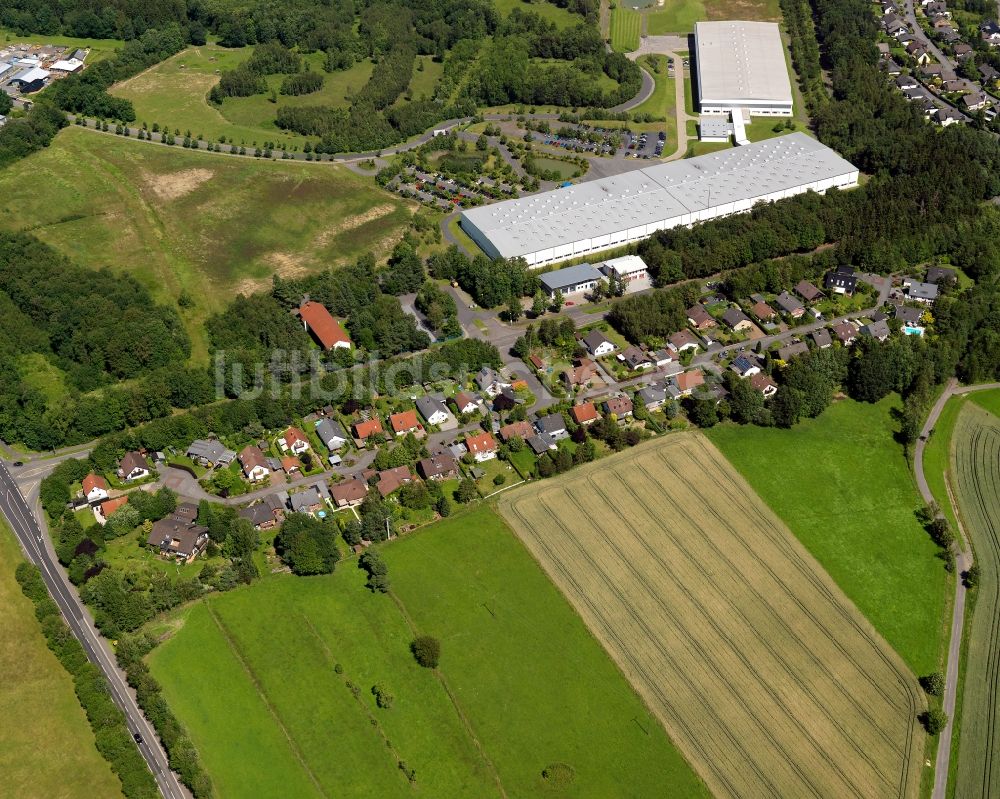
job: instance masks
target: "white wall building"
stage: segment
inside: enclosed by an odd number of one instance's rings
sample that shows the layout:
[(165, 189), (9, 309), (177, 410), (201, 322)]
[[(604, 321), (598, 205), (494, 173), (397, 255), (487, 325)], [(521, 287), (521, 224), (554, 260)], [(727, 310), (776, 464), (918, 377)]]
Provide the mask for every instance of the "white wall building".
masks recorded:
[(621, 279), (625, 281), (632, 281), (645, 280), (649, 277), (646, 263), (638, 255), (628, 255), (604, 261), (599, 268), (605, 275), (610, 276), (613, 272)]
[(701, 114), (725, 114), (735, 109), (743, 109), (751, 115), (792, 116), (792, 90), (779, 27), (776, 23), (758, 22), (716, 21), (695, 23), (695, 58), (697, 95)]
[(531, 266), (540, 266), (639, 241), (661, 230), (748, 211), (757, 203), (774, 201), (810, 191), (823, 192), (832, 187), (844, 188), (857, 186), (859, 170), (827, 146), (799, 132), (737, 148), (659, 165), (546, 192), (462, 211), (461, 226), (490, 257), (523, 257)]

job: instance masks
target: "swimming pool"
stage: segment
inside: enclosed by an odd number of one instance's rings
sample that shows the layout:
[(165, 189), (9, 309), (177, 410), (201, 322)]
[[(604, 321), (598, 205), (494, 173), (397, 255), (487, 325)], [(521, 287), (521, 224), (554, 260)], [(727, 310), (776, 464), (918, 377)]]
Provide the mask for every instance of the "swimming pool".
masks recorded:
[(901, 328), (904, 335), (913, 335), (922, 336), (924, 333), (924, 327), (905, 325)]

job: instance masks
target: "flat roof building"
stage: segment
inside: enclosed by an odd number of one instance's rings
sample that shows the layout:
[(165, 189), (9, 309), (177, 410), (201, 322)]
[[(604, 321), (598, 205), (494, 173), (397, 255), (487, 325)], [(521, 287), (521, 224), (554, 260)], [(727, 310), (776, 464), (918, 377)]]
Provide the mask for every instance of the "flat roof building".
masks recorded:
[(792, 116), (792, 92), (783, 43), (777, 23), (736, 21), (695, 22), (696, 81), (700, 113), (706, 114), (729, 113), (733, 108), (744, 109), (751, 115)]
[(728, 150), (664, 164), (462, 211), (461, 226), (489, 256), (504, 258), (524, 257), (530, 266), (539, 266), (638, 241), (662, 230), (751, 210), (755, 204), (786, 198), (811, 190), (821, 193), (832, 187), (856, 187), (859, 170), (827, 146), (799, 132)]
[(602, 274), (591, 264), (579, 264), (540, 275), (540, 280), (543, 290), (552, 298), (557, 290), (564, 294), (569, 294), (593, 290), (603, 278)]

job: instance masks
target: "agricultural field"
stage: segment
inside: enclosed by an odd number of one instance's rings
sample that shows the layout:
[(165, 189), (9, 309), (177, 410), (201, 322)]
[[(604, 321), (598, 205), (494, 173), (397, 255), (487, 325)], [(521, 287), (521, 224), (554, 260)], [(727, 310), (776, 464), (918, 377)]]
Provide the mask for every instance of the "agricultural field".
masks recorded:
[(973, 403), (964, 403), (955, 426), (953, 438), (954, 471), (952, 480), (965, 532), (969, 536), (981, 574), (972, 620), (968, 629), (967, 652), (963, 688), (957, 774), (954, 792), (955, 797), (991, 797), (1000, 794), (1000, 719), (998, 715), (1000, 659), (1000, 419)]
[(948, 636), (948, 603), (953, 588), (937, 549), (915, 515), (923, 505), (902, 449), (893, 437), (896, 425), (891, 412), (900, 404), (897, 396), (872, 404), (843, 401), (834, 403), (816, 419), (803, 420), (792, 430), (721, 424), (707, 434), (773, 511), (785, 522), (805, 547), (917, 675), (940, 670)]
[(191, 302), (179, 310), (193, 342), (193, 360), (207, 360), (203, 319), (225, 306), (236, 292), (249, 292), (269, 285), (272, 273), (290, 276), (346, 263), (368, 250), (385, 257), (409, 223), (414, 205), (377, 189), (372, 182), (340, 166), (285, 162), (260, 162), (250, 158), (226, 157), (139, 142), (71, 127), (59, 133), (52, 145), (0, 172), (0, 210), (5, 228), (27, 230), (84, 265), (130, 272), (161, 301), (177, 302), (183, 292)]
[[(157, 626), (170, 637), (150, 654), (150, 666), (174, 711), (189, 731), (221, 797), (337, 796), (520, 797), (547, 795), (571, 797), (657, 796), (672, 791), (683, 797), (707, 796), (706, 790), (575, 613), (492, 509), (480, 507), (383, 546), (393, 593), (370, 594), (354, 559), (342, 562), (331, 577), (271, 576), (252, 586), (187, 607)], [(443, 644), (439, 669), (419, 668), (407, 649), (413, 636), (431, 633)], [(390, 709), (378, 709), (369, 689), (378, 682), (395, 697)], [(398, 765), (400, 760), (417, 773), (412, 787)]]
[(616, 51), (625, 53), (634, 51), (639, 48), (642, 19), (641, 14), (625, 6), (617, 5), (611, 12), (611, 19), (610, 28), (612, 48)]
[(914, 797), (919, 792), (924, 738), (916, 719), (924, 704), (912, 674), (809, 554), (705, 437), (694, 433), (664, 438), (501, 498), (500, 511), (602, 642), (716, 797), (775, 796), (848, 796)]
[(987, 389), (973, 392), (968, 395), (972, 401), (995, 416), (1000, 417), (1000, 389)]
[(32, 603), (22, 593), (14, 577), (15, 568), (23, 559), (12, 533), (5, 523), (0, 522), (0, 668), (7, 678), (0, 682), (0, 712), (4, 721), (0, 726), (0, 795), (22, 799), (83, 799), (96, 796), (113, 798), (121, 796), (120, 782), (95, 747), (94, 735), (74, 692), (72, 679), (49, 649), (34, 614)]

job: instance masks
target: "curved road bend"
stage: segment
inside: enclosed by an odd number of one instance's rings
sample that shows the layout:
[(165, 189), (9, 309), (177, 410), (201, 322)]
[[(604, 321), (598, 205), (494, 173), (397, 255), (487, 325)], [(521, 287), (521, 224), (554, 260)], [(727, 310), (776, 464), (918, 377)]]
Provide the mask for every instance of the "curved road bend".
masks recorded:
[[(939, 737), (932, 799), (946, 799), (951, 750), (953, 723), (957, 697), (957, 686), (964, 620), (966, 588), (959, 575), (973, 565), (973, 556), (960, 530), (958, 537), (959, 551), (956, 558), (956, 584), (943, 701), (943, 709), (949, 719)], [(929, 504), (935, 500), (926, 480), (923, 464), (923, 458), (926, 442), (947, 402), (951, 397), (985, 389), (1000, 388), (1000, 383), (983, 384), (958, 388), (957, 381), (952, 377), (930, 411), (915, 448), (914, 457), (914, 471), (918, 487), (924, 501)]]
[(137, 745), (156, 780), (164, 799), (187, 799), (190, 795), (181, 785), (175, 774), (170, 770), (167, 755), (160, 746), (158, 736), (139, 708), (125, 679), (74, 590), (67, 581), (48, 545), (47, 538), (4, 462), (0, 461), (0, 510), (14, 532), (28, 559), (40, 569), (44, 582), (74, 635), (80, 642), (90, 661), (96, 665), (105, 676), (112, 698), (125, 715), (129, 732), (142, 735), (143, 743)]

